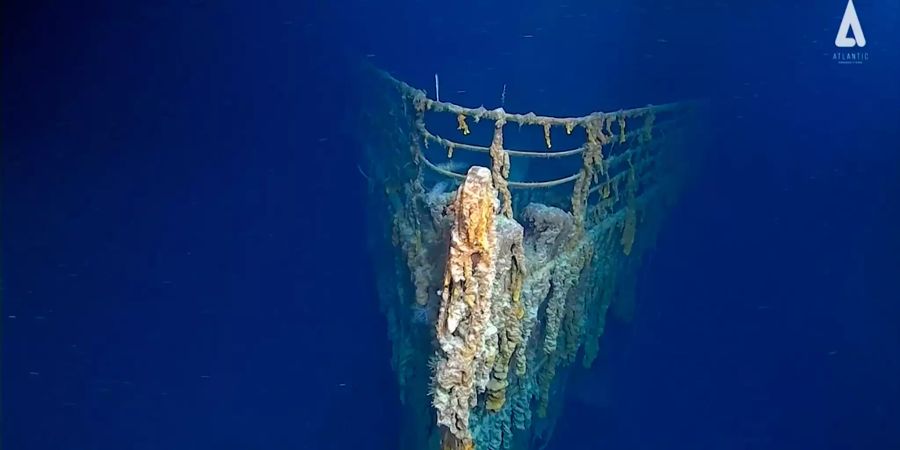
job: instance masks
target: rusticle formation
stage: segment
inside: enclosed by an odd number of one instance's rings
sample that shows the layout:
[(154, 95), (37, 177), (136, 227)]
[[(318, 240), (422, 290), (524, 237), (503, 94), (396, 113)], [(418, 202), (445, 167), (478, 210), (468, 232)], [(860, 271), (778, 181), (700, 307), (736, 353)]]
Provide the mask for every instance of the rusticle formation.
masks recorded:
[[(393, 346), (393, 364), (405, 411), (401, 449), (527, 449), (549, 440), (562, 404), (561, 391), (572, 363), (580, 356), (586, 368), (596, 359), (610, 309), (619, 310), (623, 318), (633, 314), (636, 279), (642, 255), (653, 248), (664, 214), (676, 198), (687, 172), (685, 136), (690, 129), (692, 105), (672, 104), (568, 118), (506, 113), (503, 109), (468, 108), (435, 100), (380, 71), (368, 70), (363, 76), (367, 81), (360, 142), (368, 156), (367, 174), (370, 192), (369, 226), (372, 256), (378, 268), (378, 291)], [(510, 123), (537, 128), (540, 150), (505, 149), (504, 134)], [(567, 161), (573, 172), (543, 179), (541, 161)], [(450, 140), (426, 127), (426, 120), (448, 118), (445, 131), (472, 142)], [(576, 139), (582, 135), (580, 147), (552, 151), (554, 140)], [(517, 167), (526, 168), (527, 179), (515, 178)], [(565, 132), (554, 136), (554, 127)]]

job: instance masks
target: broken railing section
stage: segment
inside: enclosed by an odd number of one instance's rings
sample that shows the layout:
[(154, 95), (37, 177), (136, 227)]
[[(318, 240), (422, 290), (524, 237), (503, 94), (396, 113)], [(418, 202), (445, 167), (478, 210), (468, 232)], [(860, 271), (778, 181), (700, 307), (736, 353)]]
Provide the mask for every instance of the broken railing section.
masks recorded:
[[(690, 108), (685, 105), (666, 105), (570, 118), (509, 114), (501, 109), (467, 108), (426, 98), (425, 94), (381, 73), (372, 84), (372, 98), (364, 115), (367, 127), (360, 139), (369, 155), (369, 172), (383, 187), (372, 191), (372, 241), (377, 259), (388, 259), (378, 271), (379, 291), (394, 349), (394, 366), (407, 412), (403, 448), (481, 449), (525, 449), (549, 437), (558, 414), (565, 369), (580, 356), (585, 367), (595, 361), (609, 310), (633, 311), (633, 292), (641, 255), (652, 246), (666, 209), (676, 196), (686, 172), (684, 136)], [(510, 167), (520, 158), (543, 158), (581, 157), (577, 172), (554, 180), (510, 181)], [(469, 135), (469, 123), (488, 119), (494, 124), (491, 142), (486, 146), (457, 142), (427, 131), (425, 112), (454, 114), (460, 136)], [(449, 157), (460, 151), (481, 152), (490, 158), (489, 167), (472, 166), (464, 173), (451, 172), (432, 163), (424, 151), (430, 143), (445, 149)], [(502, 131), (509, 122), (542, 128), (544, 150), (505, 150)], [(574, 134), (578, 129), (584, 136), (583, 146), (551, 152), (554, 133)]]

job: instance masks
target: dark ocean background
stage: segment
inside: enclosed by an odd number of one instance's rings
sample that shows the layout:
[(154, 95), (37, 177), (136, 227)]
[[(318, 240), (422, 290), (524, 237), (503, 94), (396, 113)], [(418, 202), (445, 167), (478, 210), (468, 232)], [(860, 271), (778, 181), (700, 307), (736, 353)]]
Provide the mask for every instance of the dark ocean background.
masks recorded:
[(496, 107), (503, 84), (507, 84), (506, 110), (568, 116), (687, 99), (707, 99), (710, 113), (704, 125), (710, 148), (640, 277), (635, 321), (610, 324), (598, 368), (571, 391), (550, 449), (900, 449), (900, 14), (895, 0), (858, 0), (855, 5), (867, 39), (868, 62), (842, 66), (831, 59), (845, 1), (700, 1), (426, 2), (160, 1), (152, 2), (2, 2), (2, 148), (2, 317), (2, 448), (10, 450), (393, 449), (398, 441), (400, 403), (391, 368), (387, 326), (380, 312), (366, 243), (363, 157), (352, 116), (360, 107), (352, 68), (363, 59), (430, 93), (438, 72), (444, 101)]

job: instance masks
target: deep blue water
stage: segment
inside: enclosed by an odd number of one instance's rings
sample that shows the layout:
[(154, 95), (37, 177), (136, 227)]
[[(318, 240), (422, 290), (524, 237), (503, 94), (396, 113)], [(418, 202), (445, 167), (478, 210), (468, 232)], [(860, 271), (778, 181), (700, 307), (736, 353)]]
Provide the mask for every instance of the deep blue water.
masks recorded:
[(427, 90), (439, 72), (445, 99), (473, 106), (497, 101), (502, 84), (508, 84), (507, 110), (570, 114), (693, 98), (708, 99), (710, 150), (697, 177), (668, 222), (641, 277), (635, 322), (611, 324), (602, 355), (612, 410), (572, 397), (550, 448), (561, 449), (899, 449), (900, 439), (900, 4), (890, 0), (857, 0), (870, 58), (858, 66), (833, 62), (834, 38), (846, 4), (841, 0), (794, 2), (505, 2), (247, 2), (5, 2), (2, 7), (2, 204), (2, 226), (2, 446), (6, 449), (392, 449), (398, 436), (399, 398), (391, 370), (386, 325), (378, 307), (365, 241), (364, 181), (357, 168), (362, 156), (348, 119), (358, 106), (349, 66), (362, 57)]

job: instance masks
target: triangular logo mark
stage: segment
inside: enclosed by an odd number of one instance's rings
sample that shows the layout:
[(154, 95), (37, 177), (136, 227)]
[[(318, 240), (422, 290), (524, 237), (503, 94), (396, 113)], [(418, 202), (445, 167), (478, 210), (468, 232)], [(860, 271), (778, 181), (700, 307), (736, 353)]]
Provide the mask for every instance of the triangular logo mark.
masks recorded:
[[(852, 0), (848, 0), (847, 4), (835, 41), (835, 46), (844, 48), (857, 46), (864, 47), (866, 43), (862, 28)], [(849, 37), (848, 33), (852, 28), (853, 37)]]

